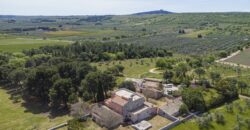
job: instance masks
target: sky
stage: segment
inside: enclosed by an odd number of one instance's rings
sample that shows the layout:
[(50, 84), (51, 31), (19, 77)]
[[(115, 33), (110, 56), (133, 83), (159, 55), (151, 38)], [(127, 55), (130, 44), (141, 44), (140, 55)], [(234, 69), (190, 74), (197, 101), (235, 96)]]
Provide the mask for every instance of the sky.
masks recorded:
[(0, 15), (119, 15), (128, 14), (146, 11), (163, 9), (164, 10), (180, 13), (185, 12), (250, 12), (250, 0), (0, 0)]

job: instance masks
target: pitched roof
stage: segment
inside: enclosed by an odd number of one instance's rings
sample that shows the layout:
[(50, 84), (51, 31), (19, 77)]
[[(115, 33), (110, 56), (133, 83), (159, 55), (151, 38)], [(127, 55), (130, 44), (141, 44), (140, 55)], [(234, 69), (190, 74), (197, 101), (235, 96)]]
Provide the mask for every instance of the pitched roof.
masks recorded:
[(121, 115), (113, 111), (104, 105), (100, 104), (94, 104), (92, 107), (92, 108), (91, 112), (94, 113), (100, 117), (106, 117), (111, 114), (114, 116), (119, 117), (123, 117)]
[(118, 96), (114, 96), (113, 98), (112, 96), (112, 102), (113, 102), (119, 105), (123, 106), (128, 103), (128, 100), (123, 99), (123, 98)]

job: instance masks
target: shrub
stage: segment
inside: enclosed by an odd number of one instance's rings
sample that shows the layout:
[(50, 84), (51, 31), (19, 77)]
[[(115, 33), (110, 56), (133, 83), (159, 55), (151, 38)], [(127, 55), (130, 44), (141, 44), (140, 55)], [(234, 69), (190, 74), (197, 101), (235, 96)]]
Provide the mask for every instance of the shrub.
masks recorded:
[(179, 113), (180, 115), (184, 115), (188, 114), (189, 110), (188, 111), (188, 106), (186, 104), (182, 104), (179, 109)]
[(136, 89), (132, 81), (126, 81), (122, 82), (119, 86), (119, 88), (126, 88), (127, 89), (135, 92), (136, 90)]
[(233, 105), (231, 104), (226, 104), (226, 111), (230, 113), (233, 113)]
[(84, 130), (84, 127), (82, 123), (77, 119), (71, 119), (73, 120), (69, 120), (68, 123), (68, 130)]
[(225, 122), (224, 115), (222, 113), (216, 112), (215, 115), (216, 122), (219, 124), (225, 124)]

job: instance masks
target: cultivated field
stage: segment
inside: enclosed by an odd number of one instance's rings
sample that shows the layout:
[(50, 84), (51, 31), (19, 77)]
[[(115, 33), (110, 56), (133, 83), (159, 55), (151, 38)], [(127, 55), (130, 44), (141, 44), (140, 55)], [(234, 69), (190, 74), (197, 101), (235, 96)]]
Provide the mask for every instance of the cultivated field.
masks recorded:
[(238, 54), (239, 55), (233, 56), (233, 57), (226, 60), (225, 62), (230, 62), (234, 63), (239, 64), (250, 66), (250, 48), (249, 48), (247, 49), (246, 49)]
[(60, 45), (66, 45), (70, 43), (70, 41), (51, 40), (49, 39), (46, 40), (38, 39), (24, 38), (10, 37), (0, 37), (0, 51), (9, 52), (21, 52), (22, 50), (26, 50), (34, 48), (38, 48), (42, 46)]
[[(39, 39), (46, 37), (49, 39), (67, 40), (74, 41), (79, 41), (108, 42), (114, 42), (144, 45), (165, 48), (174, 52), (189, 54), (204, 54), (222, 51), (234, 51), (239, 46), (244, 46), (248, 42), (243, 39), (250, 39), (249, 34), (249, 29), (250, 13), (213, 13), (181, 14), (177, 14), (161, 15), (144, 15), (138, 16), (134, 15), (112, 16), (68, 16), (58, 17), (54, 16), (34, 17), (15, 16), (11, 17), (5, 16), (0, 19), (0, 32), (7, 34), (25, 37), (34, 37)], [(8, 19), (16, 19), (15, 23), (8, 23)], [(185, 34), (179, 33), (179, 30), (185, 30)], [(200, 33), (204, 38), (196, 38)]]

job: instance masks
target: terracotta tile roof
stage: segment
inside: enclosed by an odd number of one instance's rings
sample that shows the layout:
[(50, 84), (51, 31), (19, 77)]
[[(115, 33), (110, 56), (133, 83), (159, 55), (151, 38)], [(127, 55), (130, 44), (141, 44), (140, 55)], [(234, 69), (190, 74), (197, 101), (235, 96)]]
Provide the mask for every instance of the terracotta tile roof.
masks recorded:
[(123, 98), (118, 96), (114, 96), (113, 98), (112, 96), (112, 102), (113, 102), (119, 105), (123, 106), (128, 103), (128, 101), (124, 99)]

